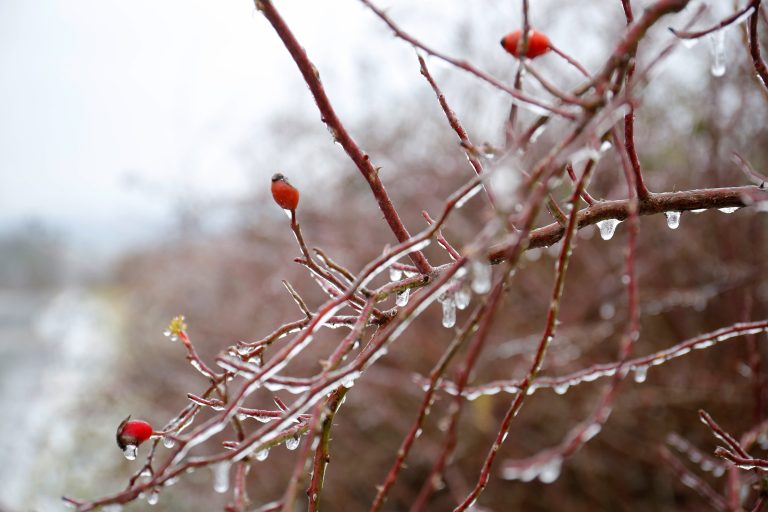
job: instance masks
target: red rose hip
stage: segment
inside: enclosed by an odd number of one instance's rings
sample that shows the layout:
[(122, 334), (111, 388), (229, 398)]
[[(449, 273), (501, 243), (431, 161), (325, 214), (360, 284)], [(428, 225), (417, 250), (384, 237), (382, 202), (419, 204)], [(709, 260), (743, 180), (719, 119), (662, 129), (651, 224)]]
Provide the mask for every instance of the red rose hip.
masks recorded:
[(131, 420), (129, 415), (118, 427), (116, 435), (117, 444), (129, 460), (135, 460), (138, 446), (150, 438), (154, 432), (152, 427), (148, 422), (141, 420)]
[(279, 173), (277, 173), (272, 176), (271, 192), (276, 203), (283, 209), (293, 211), (297, 208), (299, 200), (299, 191), (289, 183), (286, 177)]
[[(531, 29), (528, 33), (528, 47), (525, 56), (532, 59), (551, 51), (551, 44), (549, 39), (545, 34)], [(521, 41), (522, 31), (518, 29), (504, 36), (501, 41), (501, 45), (506, 51), (514, 56), (519, 58), (518, 46)]]

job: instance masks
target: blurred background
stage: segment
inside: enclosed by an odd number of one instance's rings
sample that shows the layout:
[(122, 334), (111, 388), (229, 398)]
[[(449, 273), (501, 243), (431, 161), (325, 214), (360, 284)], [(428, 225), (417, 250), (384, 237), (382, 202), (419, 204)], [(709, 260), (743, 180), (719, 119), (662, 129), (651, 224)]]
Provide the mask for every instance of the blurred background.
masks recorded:
[[(126, 461), (114, 445), (114, 429), (128, 413), (161, 425), (187, 404), (186, 393), (200, 391), (206, 383), (187, 365), (181, 348), (161, 336), (171, 317), (184, 313), (200, 355), (209, 359), (234, 342), (261, 338), (281, 323), (302, 317), (280, 283), (287, 278), (314, 308), (324, 295), (292, 259), (298, 255), (286, 218), (268, 196), (269, 175), (280, 170), (302, 191), (300, 219), (307, 240), (355, 272), (394, 241), (364, 181), (325, 129), (304, 83), (273, 31), (250, 2), (62, 2), (0, 2), (0, 220), (0, 454), (0, 510), (61, 510), (61, 495), (92, 498), (120, 490), (137, 464)], [(567, 461), (555, 483), (504, 481), (497, 470), (480, 503), (489, 510), (591, 510), (701, 510), (707, 503), (666, 470), (656, 451), (673, 431), (710, 453), (716, 444), (695, 413), (702, 407), (737, 435), (764, 418), (763, 336), (749, 343), (741, 338), (651, 370), (644, 384), (626, 383), (602, 434)], [(356, 1), (276, 3), (309, 53), (342, 120), (376, 165), (401, 216), (412, 233), (423, 228), (422, 208), (436, 216), (445, 198), (472, 173), (419, 69), (413, 50), (396, 39)], [(637, 143), (649, 188), (658, 191), (748, 184), (730, 157), (736, 150), (761, 171), (768, 165), (767, 104), (748, 60), (741, 26), (726, 30), (726, 74), (712, 76), (710, 41), (676, 51), (654, 69), (638, 112)], [(683, 215), (679, 230), (669, 230), (662, 216), (642, 218), (638, 253), (644, 330), (636, 350), (640, 356), (736, 321), (766, 318), (766, 216), (748, 208), (728, 215), (715, 211)], [(324, 495), (330, 510), (366, 510), (417, 410), (421, 394), (417, 376), (427, 373), (453, 334), (440, 326), (439, 305), (434, 305), (357, 385), (338, 415)], [(602, 241), (592, 227), (581, 231), (569, 272), (559, 334), (545, 373), (557, 376), (592, 364), (616, 360), (626, 317), (623, 265), (625, 235), (621, 225), (612, 241)], [(389, 1), (387, 13), (424, 42), (512, 82), (516, 62), (499, 48), (499, 38), (520, 25), (519, 2)], [(523, 375), (549, 303), (555, 250), (528, 250), (472, 384)], [(625, 27), (621, 2), (545, 1), (531, 3), (532, 23), (591, 70), (598, 68)], [(531, 397), (512, 430), (501, 459), (526, 457), (553, 445), (594, 409), (602, 384), (598, 380), (560, 396), (545, 390)], [(445, 489), (435, 495), (431, 510), (446, 510), (474, 484), (477, 472), (511, 397), (503, 393), (470, 401)], [(427, 59), (432, 72), (475, 143), (501, 144), (509, 103), (504, 94), (434, 59)], [(441, 396), (386, 507), (402, 511), (413, 501), (440, 447), (440, 423), (449, 400)], [(211, 472), (199, 471), (161, 494), (161, 510), (221, 510), (227, 499), (212, 492)], [(248, 491), (256, 504), (277, 499), (293, 466), (292, 453), (276, 448), (266, 464), (251, 471)], [(483, 196), (477, 196), (448, 223), (444, 235), (460, 249), (490, 217)], [(621, 198), (626, 190), (615, 157), (610, 153), (601, 162), (590, 190), (597, 198)], [(660, 23), (641, 46), (640, 64), (650, 62), (669, 39), (667, 25), (681, 26), (690, 10)], [(550, 54), (535, 65), (564, 89), (578, 84), (579, 76)], [(542, 154), (565, 132), (555, 122), (539, 139), (530, 155)], [(699, 25), (707, 25), (732, 11), (729, 3), (712, 2)], [(725, 477), (689, 466), (717, 490), (725, 489)], [(448, 262), (446, 255), (432, 246), (427, 253), (433, 264)], [(527, 91), (546, 96), (529, 80)], [(326, 349), (339, 334), (327, 332)], [(555, 195), (567, 198), (567, 183)], [(637, 13), (649, 2), (633, 2)], [(145, 510), (140, 501), (127, 509)]]

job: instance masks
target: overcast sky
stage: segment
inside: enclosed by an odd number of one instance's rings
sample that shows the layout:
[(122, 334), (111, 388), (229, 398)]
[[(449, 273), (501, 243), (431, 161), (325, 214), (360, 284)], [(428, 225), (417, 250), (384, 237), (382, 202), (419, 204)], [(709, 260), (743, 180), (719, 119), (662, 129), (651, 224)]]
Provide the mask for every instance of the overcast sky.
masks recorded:
[[(317, 117), (295, 69), (271, 28), (248, 0), (216, 1), (173, 0), (124, 2), (116, 0), (40, 1), (5, 0), (0, 3), (0, 223), (0, 229), (30, 217), (46, 220), (83, 239), (115, 240), (133, 238), (160, 226), (177, 200), (189, 194), (199, 198), (242, 195), (254, 183), (267, 178), (275, 169), (249, 169), (237, 151), (274, 112), (295, 106), (298, 99), (306, 102), (308, 115)], [(355, 85), (354, 49), (376, 37), (391, 43), (392, 37), (356, 0), (331, 2), (299, 1), (278, 2), (280, 9), (321, 70), (330, 94), (340, 98)], [(419, 3), (390, 1), (393, 16), (440, 49), (457, 36), (446, 29), (448, 18), (472, 16), (465, 3), (432, 0)], [(503, 26), (513, 26), (519, 7), (517, 2), (480, 1), (472, 7), (488, 20), (488, 8), (496, 12), (492, 47), (500, 60), (506, 58), (496, 45)], [(387, 70), (387, 59), (393, 59), (387, 79), (395, 88), (403, 76), (421, 80), (413, 70), (413, 52), (402, 43), (396, 53), (382, 51), (373, 65)], [(531, 7), (539, 21), (573, 27), (573, 17), (560, 19), (546, 9), (546, 1)], [(398, 73), (398, 58), (408, 59), (408, 73)], [(572, 34), (552, 35), (564, 42)], [(355, 107), (340, 101), (339, 110)]]

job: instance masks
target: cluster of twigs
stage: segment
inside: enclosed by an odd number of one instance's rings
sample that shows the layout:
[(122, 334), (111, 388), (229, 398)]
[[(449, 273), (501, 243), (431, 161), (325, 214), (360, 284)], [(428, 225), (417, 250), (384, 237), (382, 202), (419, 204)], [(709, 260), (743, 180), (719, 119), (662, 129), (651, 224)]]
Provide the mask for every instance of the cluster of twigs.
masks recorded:
[[(580, 383), (608, 378), (600, 400), (588, 418), (573, 427), (559, 444), (525, 460), (505, 462), (502, 472), (507, 478), (553, 480), (561, 463), (596, 435), (608, 419), (621, 383), (632, 372), (639, 383), (649, 368), (736, 337), (760, 335), (768, 329), (768, 319), (735, 323), (639, 358), (631, 355), (640, 334), (641, 311), (635, 267), (639, 216), (666, 213), (668, 217), (692, 210), (740, 208), (768, 201), (760, 174), (739, 156), (739, 164), (757, 185), (654, 193), (646, 185), (634, 141), (634, 114), (651, 69), (678, 43), (674, 37), (645, 67), (637, 67), (635, 56), (647, 32), (664, 17), (684, 10), (689, 0), (658, 0), (636, 16), (629, 0), (622, 0), (627, 27), (601, 68), (592, 73), (559, 48), (555, 51), (583, 75), (585, 81), (566, 92), (549, 83), (530, 61), (523, 60), (513, 87), (469, 63), (431, 48), (407, 32), (369, 0), (360, 0), (399, 38), (416, 49), (419, 66), (473, 170), (465, 185), (449, 196), (436, 219), (424, 212), (429, 227), (414, 236), (406, 229), (379, 176), (375, 163), (357, 144), (333, 108), (315, 66), (271, 0), (255, 0), (256, 7), (275, 30), (298, 67), (329, 130), (363, 176), (397, 242), (356, 273), (341, 266), (321, 249), (309, 250), (295, 215), (290, 224), (302, 255), (296, 259), (327, 294), (328, 300), (313, 310), (288, 282), (283, 282), (304, 316), (281, 326), (260, 340), (240, 343), (224, 350), (212, 368), (199, 357), (182, 321), (176, 321), (169, 332), (184, 344), (189, 362), (208, 381), (202, 392), (188, 395), (190, 403), (157, 434), (145, 462), (121, 492), (95, 500), (64, 499), (80, 512), (130, 502), (144, 495), (156, 500), (163, 487), (201, 467), (214, 467), (216, 491), (233, 493), (226, 510), (293, 510), (300, 491), (306, 491), (309, 511), (319, 509), (334, 422), (346, 395), (430, 303), (442, 302), (445, 326), (453, 326), (456, 305), (466, 307), (470, 288), (478, 295), (472, 310), (425, 378), (420, 407), (376, 493), (370, 510), (381, 509), (418, 439), (437, 394), (444, 393), (452, 400), (439, 452), (412, 508), (423, 511), (438, 486), (458, 444), (457, 426), (466, 402), (482, 394), (510, 393), (511, 398), (471, 491), (455, 505), (457, 512), (471, 508), (488, 484), (513, 419), (530, 396), (544, 387), (563, 394)], [(560, 376), (540, 375), (557, 330), (562, 295), (576, 232), (588, 225), (626, 221), (628, 229), (625, 271), (628, 313), (617, 360)], [(487, 347), (490, 333), (523, 251), (559, 243), (548, 312), (525, 374), (501, 381), (470, 383), (479, 357)], [(429, 70), (426, 57), (442, 60), (507, 93), (512, 104), (504, 146), (491, 152), (473, 142)], [(714, 453), (722, 461), (698, 456), (714, 467), (725, 467), (736, 476), (724, 498), (676, 461), (672, 469), (720, 510), (736, 510), (739, 505), (738, 473), (768, 472), (768, 461), (751, 457), (746, 449), (765, 431), (763, 423), (738, 442), (702, 411), (702, 418), (724, 445)], [(536, 136), (555, 119), (567, 122), (568, 130), (545, 155), (520, 172), (520, 186), (514, 201), (499, 201), (488, 177), (500, 171), (495, 162), (529, 150)], [(266, 504), (246, 493), (249, 470), (265, 458), (270, 448), (283, 444), (296, 451), (295, 469), (280, 500)], [(463, 204), (481, 191), (494, 215), (475, 238), (457, 249), (443, 236), (441, 229)], [(749, 52), (756, 72), (768, 90), (768, 76), (758, 43), (757, 22), (765, 13), (760, 0), (752, 0), (739, 11), (708, 30), (673, 32), (678, 39), (702, 38), (748, 16)], [(344, 328), (344, 333), (315, 376), (298, 378), (286, 373), (321, 328)], [(598, 159), (613, 155), (627, 182), (626, 199), (607, 201), (596, 200), (587, 190)], [(288, 403), (275, 398), (276, 409), (248, 408), (247, 399), (261, 389), (290, 391), (296, 398)], [(451, 263), (434, 267), (421, 250), (435, 239), (449, 255)], [(550, 101), (532, 97), (521, 90), (522, 75), (538, 81), (551, 95)], [(224, 431), (232, 436), (212, 455), (196, 455), (194, 449)], [(563, 205), (552, 195), (555, 184), (562, 176), (571, 178), (573, 189)], [(538, 114), (530, 125), (520, 126), (519, 108), (534, 109)], [(374, 277), (389, 269), (393, 281), (373, 288)], [(535, 225), (544, 207), (554, 216), (551, 225)], [(694, 448), (677, 438), (673, 446), (693, 454)], [(528, 4), (523, 0), (523, 27), (529, 27)], [(766, 497), (760, 493), (753, 509), (761, 509)], [(457, 369), (454, 380), (446, 376), (450, 367)], [(675, 461), (669, 450), (662, 455)]]

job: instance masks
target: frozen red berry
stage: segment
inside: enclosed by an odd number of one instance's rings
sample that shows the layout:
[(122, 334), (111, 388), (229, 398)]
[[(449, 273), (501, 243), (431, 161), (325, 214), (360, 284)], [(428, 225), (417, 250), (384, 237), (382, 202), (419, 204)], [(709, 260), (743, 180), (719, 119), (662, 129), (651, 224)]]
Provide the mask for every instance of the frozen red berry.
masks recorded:
[[(528, 33), (528, 45), (525, 56), (532, 59), (551, 51), (551, 42), (545, 34), (531, 29)], [(506, 35), (501, 41), (502, 47), (509, 53), (516, 57), (520, 57), (518, 50), (518, 46), (521, 40), (522, 31), (518, 29)]]
[(129, 460), (135, 459), (138, 446), (150, 438), (154, 432), (152, 427), (148, 422), (141, 420), (131, 420), (129, 415), (118, 427), (116, 435), (117, 444)]
[(292, 211), (297, 208), (299, 200), (299, 191), (289, 183), (286, 177), (279, 173), (272, 175), (271, 192), (276, 203), (283, 209)]

